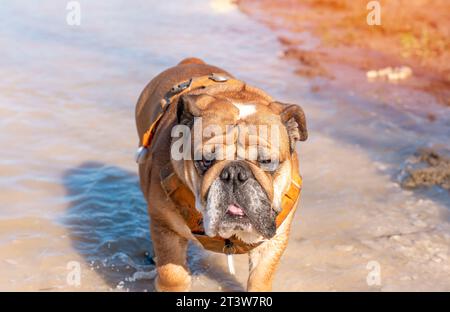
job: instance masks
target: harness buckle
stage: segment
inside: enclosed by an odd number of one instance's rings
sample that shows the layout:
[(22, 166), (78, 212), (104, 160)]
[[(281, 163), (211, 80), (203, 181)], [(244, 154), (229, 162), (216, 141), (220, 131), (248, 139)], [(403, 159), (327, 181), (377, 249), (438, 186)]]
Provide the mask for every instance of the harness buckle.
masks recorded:
[(190, 87), (190, 86), (192, 82), (192, 78), (187, 81), (181, 83), (172, 87), (170, 91), (172, 94), (176, 94), (179, 93), (184, 90)]
[(148, 152), (148, 148), (144, 146), (140, 146), (137, 150), (135, 156), (135, 160), (137, 164), (141, 164), (145, 162), (144, 161), (146, 157)]
[(224, 82), (228, 81), (229, 78), (223, 75), (218, 74), (214, 73), (212, 73), (208, 78), (216, 82)]
[(236, 248), (235, 248), (233, 243), (229, 239), (225, 239), (224, 245), (222, 251), (223, 253), (227, 255), (231, 255), (235, 253), (236, 253)]

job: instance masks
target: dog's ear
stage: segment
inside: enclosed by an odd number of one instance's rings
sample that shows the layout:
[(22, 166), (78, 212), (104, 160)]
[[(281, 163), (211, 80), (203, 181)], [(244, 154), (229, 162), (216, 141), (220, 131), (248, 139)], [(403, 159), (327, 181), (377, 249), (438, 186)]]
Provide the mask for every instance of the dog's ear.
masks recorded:
[(190, 128), (193, 124), (194, 118), (200, 116), (201, 112), (200, 108), (196, 104), (199, 95), (182, 95), (179, 99), (177, 105), (177, 120), (178, 124), (188, 125)]
[(279, 113), (282, 122), (286, 127), (289, 137), (290, 142), (291, 152), (295, 150), (295, 145), (296, 141), (304, 141), (307, 139), (308, 135), (305, 115), (303, 109), (299, 105), (293, 104), (288, 104), (277, 102), (272, 102), (269, 106)]

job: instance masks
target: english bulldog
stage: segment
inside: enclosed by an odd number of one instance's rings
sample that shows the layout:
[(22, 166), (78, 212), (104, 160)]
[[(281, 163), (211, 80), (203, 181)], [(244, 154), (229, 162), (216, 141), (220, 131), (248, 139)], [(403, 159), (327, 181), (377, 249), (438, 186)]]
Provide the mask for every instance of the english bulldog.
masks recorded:
[(307, 140), (307, 131), (304, 112), (300, 106), (276, 101), (263, 91), (236, 79), (226, 71), (195, 58), (187, 58), (156, 76), (143, 90), (136, 106), (136, 123), (140, 141), (137, 159), (139, 166), (140, 186), (148, 203), (151, 235), (155, 254), (157, 274), (154, 287), (159, 291), (186, 291), (190, 289), (191, 279), (186, 259), (186, 253), (189, 239), (198, 243), (207, 249), (228, 254), (237, 253), (249, 253), (249, 276), (247, 284), (247, 291), (270, 291), (275, 270), (287, 245), (290, 225), (294, 215), (301, 184), (295, 147), (297, 141)]

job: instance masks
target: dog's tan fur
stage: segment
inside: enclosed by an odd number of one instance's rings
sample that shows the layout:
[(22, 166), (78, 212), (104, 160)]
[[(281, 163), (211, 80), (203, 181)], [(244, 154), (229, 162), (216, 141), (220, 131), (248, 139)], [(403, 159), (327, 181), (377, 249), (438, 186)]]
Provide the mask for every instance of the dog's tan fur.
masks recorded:
[[(195, 240), (191, 232), (171, 201), (167, 197), (161, 186), (159, 171), (170, 159), (171, 130), (176, 120), (176, 105), (172, 105), (167, 112), (168, 116), (162, 120), (152, 144), (151, 156), (139, 167), (140, 182), (143, 193), (149, 204), (149, 212), (151, 220), (151, 235), (157, 259), (157, 268), (158, 274), (155, 283), (157, 291), (185, 291), (190, 289), (191, 279), (186, 261), (186, 252), (188, 240)], [(213, 73), (224, 74), (232, 78), (230, 74), (219, 68), (206, 64), (197, 58), (190, 58), (184, 60), (176, 66), (163, 72), (152, 80), (143, 90), (136, 107), (136, 119), (138, 134), (141, 139), (145, 132), (160, 111), (160, 101), (171, 87), (176, 84), (196, 76), (201, 76)], [(290, 224), (295, 212), (295, 207), (284, 222), (277, 230), (276, 235), (253, 250), (249, 254), (250, 273), (247, 287), (249, 291), (270, 291), (272, 286), (273, 274), (281, 256), (286, 247), (289, 233)], [(223, 105), (230, 105), (233, 101), (258, 103), (258, 116), (260, 120), (265, 118), (266, 113), (281, 112), (281, 108), (270, 104), (270, 98), (253, 90), (249, 92), (225, 92), (220, 95), (225, 101), (213, 101), (206, 96), (198, 101), (197, 105), (206, 107), (214, 112), (219, 112), (223, 110)], [(227, 161), (221, 161), (210, 170), (204, 177), (200, 178), (194, 174), (193, 161), (172, 161), (175, 172), (179, 177), (194, 193), (201, 203), (213, 178), (217, 176)], [(285, 192), (290, 175), (291, 162), (296, 161), (296, 157), (291, 158), (291, 153), (286, 153), (280, 157), (286, 160), (284, 169), (276, 177), (268, 178), (255, 164), (251, 169), (258, 181), (270, 197), (277, 196), (274, 192)], [(208, 118), (213, 118), (209, 122), (224, 125), (235, 121), (239, 112), (231, 105), (227, 110), (227, 114), (210, 114)], [(283, 145), (282, 151), (288, 150), (289, 138), (287, 132), (283, 132), (281, 140)], [(282, 189), (276, 189), (273, 185), (274, 181), (279, 184)]]

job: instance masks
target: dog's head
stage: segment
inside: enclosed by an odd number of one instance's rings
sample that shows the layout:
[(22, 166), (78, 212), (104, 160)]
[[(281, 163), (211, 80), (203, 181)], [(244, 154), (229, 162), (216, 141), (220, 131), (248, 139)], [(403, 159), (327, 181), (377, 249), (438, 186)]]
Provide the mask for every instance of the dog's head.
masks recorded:
[[(210, 236), (218, 235), (225, 238), (235, 235), (245, 242), (253, 243), (262, 239), (268, 239), (274, 236), (276, 232), (275, 218), (281, 209), (281, 201), (291, 182), (292, 155), (295, 151), (295, 141), (307, 139), (307, 132), (304, 113), (300, 106), (275, 102), (268, 102), (262, 99), (242, 100), (242, 97), (199, 95), (182, 95), (179, 100), (177, 108), (177, 125), (179, 130), (172, 130), (172, 162), (195, 196), (196, 207), (203, 215), (205, 233)], [(173, 154), (179, 152), (182, 157)]]

